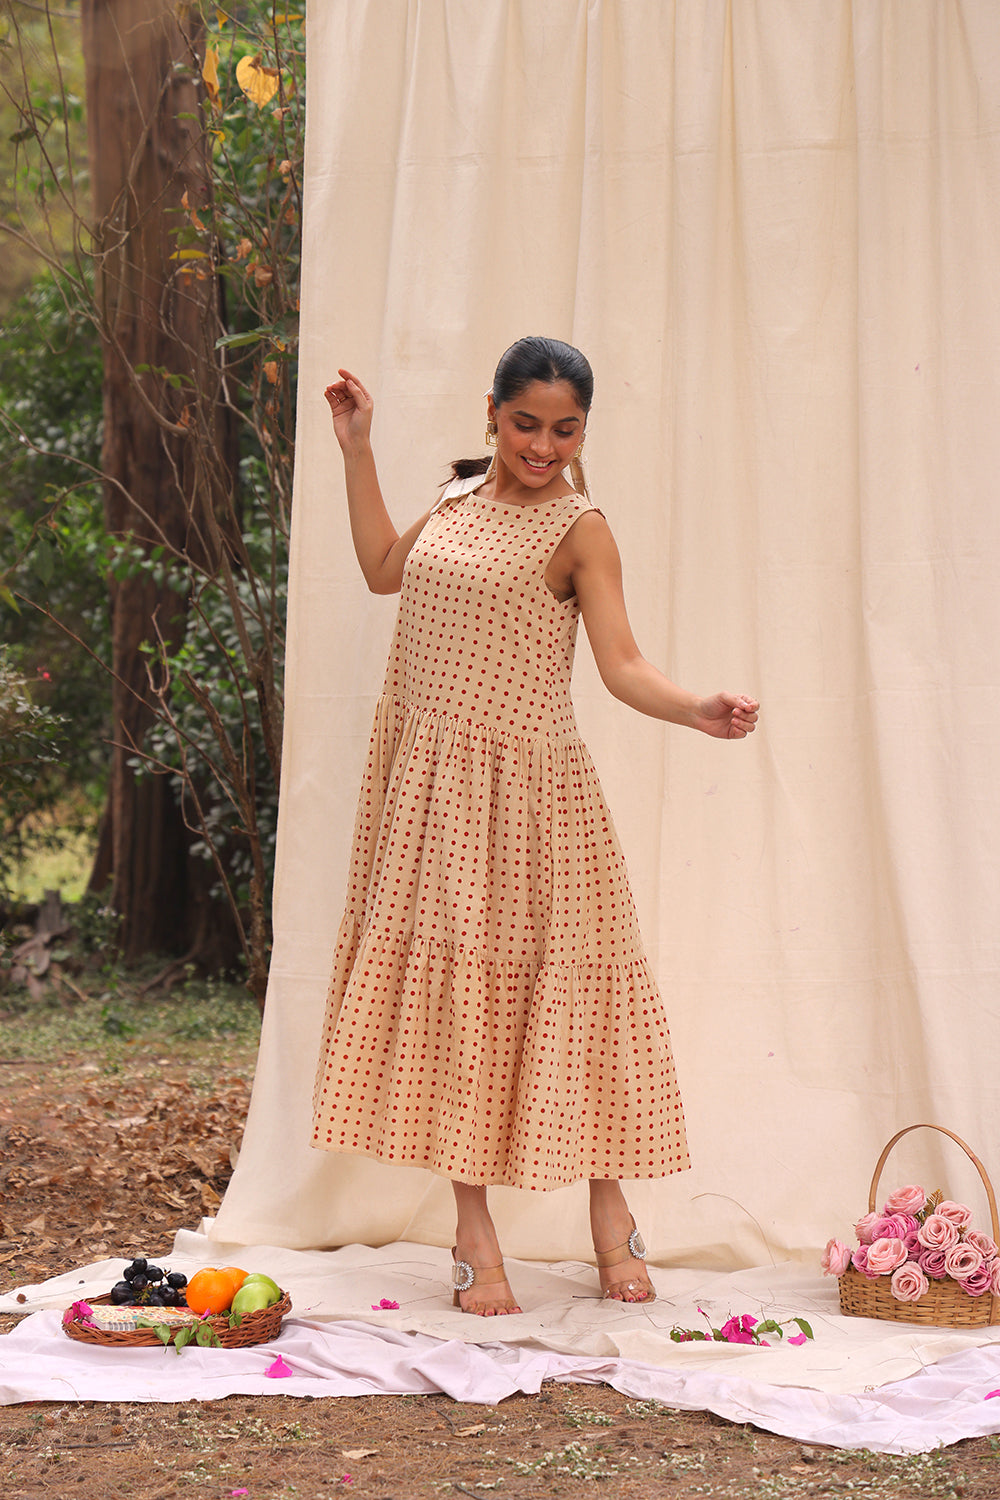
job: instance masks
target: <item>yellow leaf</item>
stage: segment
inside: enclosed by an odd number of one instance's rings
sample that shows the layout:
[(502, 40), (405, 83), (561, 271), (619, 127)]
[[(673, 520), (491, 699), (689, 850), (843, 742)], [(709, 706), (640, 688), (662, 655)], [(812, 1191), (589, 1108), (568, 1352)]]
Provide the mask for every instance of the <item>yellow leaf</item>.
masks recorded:
[(191, 248), (178, 250), (171, 253), (170, 259), (175, 260), (187, 261), (196, 260), (206, 260), (209, 258), (205, 251)]
[(220, 96), (218, 76), (218, 67), (219, 53), (217, 47), (207, 47), (202, 72), (202, 77), (210, 100), (213, 105), (217, 105), (220, 101)]
[(216, 8), (216, 17), (217, 23), (220, 29), (224, 28), (228, 19), (229, 19), (227, 15), (223, 10)]
[(278, 379), (278, 361), (271, 360), (264, 363), (263, 370), (266, 378), (271, 385), (276, 384)]
[(257, 57), (242, 57), (236, 68), (236, 80), (244, 93), (258, 108), (266, 105), (277, 93), (279, 82), (279, 74), (277, 70), (264, 66)]

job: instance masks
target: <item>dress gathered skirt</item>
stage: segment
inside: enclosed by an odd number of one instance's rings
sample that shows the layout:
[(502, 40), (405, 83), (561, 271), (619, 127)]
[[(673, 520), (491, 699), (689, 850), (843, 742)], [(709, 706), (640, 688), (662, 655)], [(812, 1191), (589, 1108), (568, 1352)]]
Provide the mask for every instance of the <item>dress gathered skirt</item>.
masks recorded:
[(684, 1122), (662, 1002), (644, 955), (620, 846), (592, 763), (575, 725), (570, 685), (579, 609), (576, 599), (558, 601), (543, 579), (554, 549), (591, 503), (577, 494), (528, 505), (504, 505), (478, 496), (475, 479), (450, 486), (408, 555), (384, 688), (378, 703), (355, 825), (347, 904), (338, 937), (314, 1096), (314, 1146), (424, 1167), (460, 1182), (552, 1189), (583, 1178), (654, 1178), (688, 1167)]

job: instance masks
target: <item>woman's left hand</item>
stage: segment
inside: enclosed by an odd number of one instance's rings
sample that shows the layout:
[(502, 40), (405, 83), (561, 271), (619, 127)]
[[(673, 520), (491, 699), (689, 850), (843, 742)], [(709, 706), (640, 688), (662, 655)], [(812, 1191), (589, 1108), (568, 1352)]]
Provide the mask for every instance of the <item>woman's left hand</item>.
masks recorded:
[(721, 692), (711, 697), (699, 701), (692, 726), (714, 737), (729, 739), (741, 739), (753, 732), (758, 718), (759, 702), (747, 696)]

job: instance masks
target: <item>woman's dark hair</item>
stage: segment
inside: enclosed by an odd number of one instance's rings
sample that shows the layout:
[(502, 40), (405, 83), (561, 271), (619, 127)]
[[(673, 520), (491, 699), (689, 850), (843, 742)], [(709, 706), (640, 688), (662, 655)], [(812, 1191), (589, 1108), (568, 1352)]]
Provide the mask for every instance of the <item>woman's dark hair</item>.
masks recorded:
[[(589, 361), (578, 349), (562, 341), (538, 336), (526, 336), (505, 350), (496, 368), (492, 388), (494, 404), (498, 407), (517, 398), (533, 382), (548, 384), (563, 381), (570, 385), (579, 406), (585, 413), (589, 412), (593, 397), (594, 377)], [(459, 459), (452, 463), (453, 477), (467, 478), (486, 473), (491, 459)]]

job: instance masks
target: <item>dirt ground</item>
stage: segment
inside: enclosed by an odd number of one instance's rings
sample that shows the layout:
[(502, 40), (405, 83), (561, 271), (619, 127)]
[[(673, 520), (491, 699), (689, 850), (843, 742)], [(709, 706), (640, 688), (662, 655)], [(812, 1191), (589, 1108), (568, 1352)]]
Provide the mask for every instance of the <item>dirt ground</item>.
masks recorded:
[[(971, 1441), (924, 1456), (899, 1458), (807, 1446), (701, 1413), (681, 1413), (600, 1387), (547, 1384), (539, 1396), (513, 1397), (496, 1408), (458, 1404), (443, 1396), (312, 1399), (232, 1397), (165, 1408), (138, 1404), (34, 1404), (0, 1408), (0, 1495), (6, 1500), (103, 1500), (107, 1497), (158, 1500), (195, 1493), (213, 1497), (328, 1497), (337, 1492), (388, 1500), (443, 1496), (574, 1496), (602, 1492), (626, 1500), (660, 1497), (838, 1497), (851, 1494), (921, 1500), (934, 1496), (1000, 1497), (1000, 1438)], [(41, 1058), (0, 1058), (0, 1282), (5, 1291), (111, 1254), (167, 1256), (176, 1226), (191, 1226), (214, 1207), (229, 1177), (231, 1148), (238, 1142), (249, 1092), (253, 1049), (216, 1041), (193, 1049), (196, 1062), (123, 1047), (114, 1063), (69, 1051), (53, 1064)], [(17, 1321), (0, 1317), (0, 1336)]]

